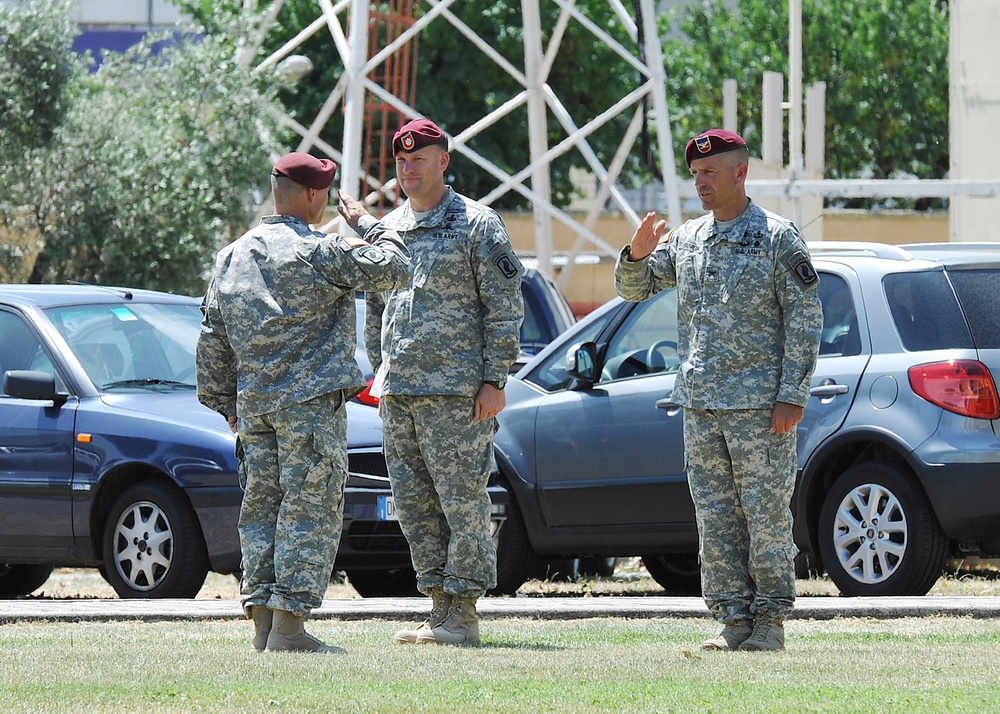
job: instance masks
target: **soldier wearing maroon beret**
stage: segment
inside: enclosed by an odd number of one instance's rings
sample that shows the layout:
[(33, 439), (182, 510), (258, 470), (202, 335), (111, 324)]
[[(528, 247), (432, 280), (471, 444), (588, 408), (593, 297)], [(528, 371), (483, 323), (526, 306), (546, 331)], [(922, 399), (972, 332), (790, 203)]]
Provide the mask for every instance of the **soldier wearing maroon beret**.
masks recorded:
[(409, 283), (409, 258), (400, 236), (371, 217), (361, 204), (340, 190), (340, 214), (364, 239), (322, 233), (311, 228), (323, 220), (336, 170), (334, 162), (295, 151), (279, 158), (270, 172), (275, 212), (218, 252), (202, 307), (204, 317), (197, 347), (198, 400), (227, 419), (237, 437), (243, 495), (238, 526), (242, 556), (241, 605), (254, 625), (253, 647), (261, 651), (291, 650), (328, 653), (343, 652), (305, 632), (303, 620), (325, 595), (342, 533), (343, 493), (348, 468), (345, 405), (366, 383), (354, 358), (356, 322), (355, 290), (388, 290)]
[(807, 248), (793, 223), (754, 204), (744, 191), (750, 157), (744, 139), (734, 132), (713, 128), (690, 139), (684, 155), (705, 213), (667, 233), (665, 223), (649, 212), (619, 256), (615, 271), (616, 291), (627, 300), (642, 301), (664, 289), (677, 288), (679, 368), (672, 398), (685, 409), (683, 423), (688, 482), (695, 507), (699, 534), (703, 597), (723, 631), (701, 645), (708, 650), (779, 650), (785, 648), (783, 621), (794, 605), (795, 589), (790, 504), (796, 471), (796, 424), (801, 420), (817, 358), (822, 322), (816, 275)]
[(492, 439), (497, 427), (495, 417), (504, 408), (506, 376), (519, 351), (519, 332), (524, 312), (519, 280), (523, 271), (500, 216), (490, 208), (460, 194), (444, 183), (449, 160), (447, 135), (432, 120), (417, 119), (401, 126), (392, 139), (397, 179), (408, 200), (382, 219), (403, 235), (415, 266), (411, 284), (384, 294), (367, 293), (366, 349), (377, 367), (372, 393), (381, 394), (385, 452), (399, 522), (409, 544), (419, 590), (431, 598), (431, 615), (421, 626), (399, 630), (393, 639), (400, 644), (478, 644), (477, 600), (496, 585), (496, 551), (490, 530), (491, 503), (486, 488), (493, 460)]

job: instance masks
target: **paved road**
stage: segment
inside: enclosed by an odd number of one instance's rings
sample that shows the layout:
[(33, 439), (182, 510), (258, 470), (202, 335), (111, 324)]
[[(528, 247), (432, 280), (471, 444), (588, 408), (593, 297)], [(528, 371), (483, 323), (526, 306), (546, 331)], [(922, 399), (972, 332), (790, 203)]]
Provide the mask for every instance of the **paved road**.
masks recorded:
[[(172, 620), (223, 620), (243, 617), (238, 601), (234, 599), (193, 599), (137, 600), (102, 599), (22, 599), (0, 601), (0, 623), (33, 621)], [(568, 619), (602, 617), (637, 618), (710, 618), (701, 598), (677, 597), (609, 597), (546, 597), (484, 598), (479, 601), (478, 610), (483, 619), (514, 618)], [(792, 617), (802, 619), (828, 619), (843, 617), (878, 619), (943, 615), (984, 618), (1000, 618), (1000, 597), (960, 597), (926, 596), (921, 597), (872, 598), (799, 597)], [(366, 599), (327, 599), (312, 615), (313, 619), (361, 620), (367, 619), (416, 620), (425, 618), (429, 601), (424, 598), (370, 598)]]

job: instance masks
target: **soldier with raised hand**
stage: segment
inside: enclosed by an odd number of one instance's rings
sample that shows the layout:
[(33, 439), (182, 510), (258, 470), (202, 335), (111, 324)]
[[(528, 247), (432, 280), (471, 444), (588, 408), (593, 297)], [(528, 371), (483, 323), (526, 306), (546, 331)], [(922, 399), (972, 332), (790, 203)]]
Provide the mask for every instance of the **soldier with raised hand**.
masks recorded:
[(664, 289), (677, 287), (680, 366), (672, 399), (684, 408), (684, 437), (688, 478), (699, 530), (703, 596), (715, 619), (723, 625), (720, 635), (701, 644), (707, 650), (779, 650), (785, 648), (783, 621), (795, 602), (794, 555), (790, 504), (796, 476), (796, 426), (802, 418), (819, 347), (823, 319), (811, 257), (794, 224), (755, 205), (744, 192), (749, 156), (744, 139), (734, 132), (714, 128), (689, 140), (684, 154), (706, 214), (666, 233), (666, 223), (648, 213), (619, 257), (615, 272), (617, 293), (627, 300), (641, 301)]
[(366, 346), (377, 373), (372, 393), (381, 396), (386, 460), (401, 527), (409, 543), (419, 591), (431, 597), (431, 617), (419, 627), (396, 632), (395, 642), (452, 644), (479, 643), (477, 599), (496, 584), (496, 549), (490, 533), (491, 504), (486, 488), (493, 461), (492, 440), (497, 427), (495, 417), (506, 405), (504, 389), (509, 368), (519, 353), (519, 334), (524, 312), (519, 280), (523, 269), (512, 248), (506, 229), (495, 211), (455, 192), (443, 179), (450, 160), (447, 137), (435, 123), (422, 118), (401, 126), (393, 140), (397, 179), (408, 200), (382, 220), (402, 235), (414, 261), (411, 283), (386, 294), (367, 294)]
[(339, 212), (364, 239), (314, 232), (309, 225), (322, 222), (336, 170), (334, 162), (294, 151), (275, 162), (270, 179), (276, 211), (218, 253), (202, 307), (204, 317), (197, 349), (198, 395), (202, 403), (222, 414), (238, 437), (241, 485), (244, 490), (239, 523), (242, 558), (241, 603), (255, 625), (254, 648), (270, 651), (344, 652), (304, 632), (304, 618), (321, 603), (329, 583), (342, 532), (343, 492), (348, 470), (345, 404), (366, 385), (355, 359), (356, 329), (355, 291), (389, 290), (409, 283), (409, 257), (397, 233), (372, 218), (359, 203), (341, 190)]

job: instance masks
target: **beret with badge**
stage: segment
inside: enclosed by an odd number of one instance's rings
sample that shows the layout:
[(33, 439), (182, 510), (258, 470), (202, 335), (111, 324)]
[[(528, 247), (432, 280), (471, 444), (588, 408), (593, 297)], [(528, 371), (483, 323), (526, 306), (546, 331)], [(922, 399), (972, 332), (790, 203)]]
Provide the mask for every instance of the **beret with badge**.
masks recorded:
[(441, 129), (433, 122), (427, 119), (416, 119), (405, 124), (394, 134), (392, 145), (394, 157), (401, 151), (410, 152), (431, 145), (442, 145), (447, 149), (448, 141), (447, 137)]
[(318, 190), (324, 190), (330, 187), (334, 180), (337, 167), (335, 163), (327, 159), (320, 159), (303, 152), (292, 152), (281, 157), (273, 166), (272, 175), (287, 177), (304, 186)]
[(734, 132), (723, 129), (711, 129), (692, 138), (685, 147), (685, 160), (689, 167), (693, 160), (727, 152), (746, 147), (746, 143), (740, 135)]

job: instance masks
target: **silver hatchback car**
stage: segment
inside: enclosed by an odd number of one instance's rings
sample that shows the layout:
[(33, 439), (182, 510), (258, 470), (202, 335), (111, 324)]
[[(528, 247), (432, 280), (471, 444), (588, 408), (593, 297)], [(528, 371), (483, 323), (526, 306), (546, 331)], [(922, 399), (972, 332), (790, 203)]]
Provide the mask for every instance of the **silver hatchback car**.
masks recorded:
[[(792, 505), (803, 566), (825, 570), (844, 595), (920, 595), (928, 592), (950, 557), (1000, 555), (1000, 404), (993, 372), (1000, 374), (1000, 244), (921, 244), (896, 247), (882, 244), (819, 243), (811, 246), (824, 312), (822, 344), (805, 416), (798, 429), (799, 478)], [(523, 572), (516, 565), (529, 557), (641, 556), (653, 577), (668, 590), (688, 592), (698, 589), (697, 536), (684, 467), (681, 411), (671, 399), (678, 365), (675, 292), (666, 291), (639, 304), (615, 299), (579, 322), (523, 368), (507, 389), (508, 407), (500, 414), (495, 481), (509, 489), (508, 520), (500, 540), (501, 573), (514, 580)]]

